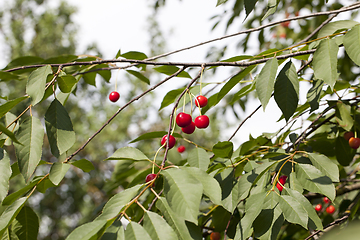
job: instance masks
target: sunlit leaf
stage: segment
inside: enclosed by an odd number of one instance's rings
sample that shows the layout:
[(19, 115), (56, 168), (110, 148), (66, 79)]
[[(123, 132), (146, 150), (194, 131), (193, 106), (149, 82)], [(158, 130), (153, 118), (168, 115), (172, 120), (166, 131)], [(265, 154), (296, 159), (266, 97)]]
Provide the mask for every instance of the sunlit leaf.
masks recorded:
[(279, 205), (284, 214), (286, 220), (292, 223), (295, 223), (300, 225), (307, 229), (308, 219), (308, 214), (296, 198), (292, 197), (293, 196), (281, 195), (279, 199)]
[(174, 231), (161, 216), (155, 213), (150, 211), (146, 211), (144, 214), (144, 222), (143, 226), (152, 239), (160, 240), (177, 239), (177, 237)]
[(330, 178), (333, 182), (339, 182), (339, 170), (337, 165), (331, 160), (326, 156), (322, 154), (312, 153), (308, 153), (309, 158), (314, 166), (318, 169), (324, 174)]
[(0, 118), (1, 118), (14, 107), (18, 104), (25, 99), (29, 98), (26, 96), (23, 97), (20, 97), (13, 100), (8, 101), (0, 106)]
[(49, 177), (49, 178), (54, 185), (58, 185), (62, 180), (64, 177), (66, 173), (69, 169), (70, 168), (70, 164), (57, 162), (53, 164), (50, 170)]
[(124, 147), (116, 150), (110, 157), (105, 159), (106, 160), (127, 160), (144, 161), (148, 160), (148, 157), (138, 149), (137, 148), (129, 147)]
[(1, 203), (6, 196), (7, 196), (9, 188), (9, 180), (12, 174), (12, 172), (10, 164), (10, 159), (7, 153), (4, 149), (0, 148), (0, 201)]
[(66, 240), (82, 240), (97, 239), (99, 238), (98, 233), (105, 225), (108, 222), (105, 220), (94, 220), (96, 221), (86, 223), (78, 227), (74, 230), (67, 236)]
[(278, 67), (278, 62), (276, 58), (272, 58), (271, 60), (268, 60), (256, 79), (256, 90), (260, 101), (262, 105), (264, 110), (265, 110), (274, 89), (274, 85), (276, 77), (276, 75)]
[(46, 65), (35, 70), (29, 75), (28, 81), (26, 87), (26, 93), (30, 96), (32, 101), (32, 105), (34, 105), (41, 101), (44, 95), (45, 91), (47, 76), (52, 73), (52, 70), (50, 65)]
[(347, 33), (345, 35), (343, 43), (347, 54), (348, 54), (352, 61), (359, 66), (360, 66), (360, 25), (356, 25)]
[(210, 162), (210, 158), (205, 150), (201, 148), (195, 148), (189, 151), (189, 152), (187, 161), (191, 167), (196, 167), (206, 171)]
[(81, 160), (75, 160), (77, 161), (70, 162), (70, 164), (78, 168), (79, 168), (85, 172), (90, 172), (90, 171), (95, 169), (94, 165), (88, 160), (84, 159), (79, 159)]
[(18, 214), (21, 210), (25, 203), (27, 199), (26, 197), (21, 197), (23, 198), (20, 198), (14, 202), (4, 210), (0, 216), (0, 236), (2, 236), (6, 229), (12, 222), (13, 220)]

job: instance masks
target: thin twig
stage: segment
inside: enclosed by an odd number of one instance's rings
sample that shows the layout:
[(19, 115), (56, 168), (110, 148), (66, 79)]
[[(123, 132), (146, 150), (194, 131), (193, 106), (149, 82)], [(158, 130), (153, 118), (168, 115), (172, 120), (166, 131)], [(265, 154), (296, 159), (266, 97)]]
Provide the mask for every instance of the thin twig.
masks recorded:
[(176, 76), (182, 72), (187, 68), (185, 67), (183, 67), (173, 74), (157, 84), (147, 90), (134, 98), (128, 102), (123, 106), (119, 108), (113, 116), (108, 119), (106, 123), (101, 126), (100, 129), (95, 132), (83, 145), (72, 154), (68, 157), (65, 159), (64, 163), (68, 162), (69, 161), (82, 150), (85, 148), (88, 143), (106, 127), (118, 114), (132, 103), (139, 99), (148, 93), (152, 91), (172, 78)]

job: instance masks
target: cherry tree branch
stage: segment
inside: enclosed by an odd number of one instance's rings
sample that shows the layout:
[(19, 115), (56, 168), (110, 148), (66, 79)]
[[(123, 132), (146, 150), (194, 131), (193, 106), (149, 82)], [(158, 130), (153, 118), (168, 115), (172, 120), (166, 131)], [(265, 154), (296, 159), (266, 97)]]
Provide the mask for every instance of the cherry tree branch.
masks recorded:
[(68, 157), (65, 159), (64, 163), (68, 162), (76, 155), (82, 150), (85, 148), (88, 143), (106, 127), (120, 112), (126, 108), (132, 103), (138, 100), (148, 93), (152, 91), (166, 82), (174, 77), (175, 77), (186, 69), (186, 67), (183, 67), (173, 74), (147, 90), (135, 97), (117, 110), (114, 115), (107, 120), (100, 128), (100, 129), (95, 132), (85, 143), (72, 154)]

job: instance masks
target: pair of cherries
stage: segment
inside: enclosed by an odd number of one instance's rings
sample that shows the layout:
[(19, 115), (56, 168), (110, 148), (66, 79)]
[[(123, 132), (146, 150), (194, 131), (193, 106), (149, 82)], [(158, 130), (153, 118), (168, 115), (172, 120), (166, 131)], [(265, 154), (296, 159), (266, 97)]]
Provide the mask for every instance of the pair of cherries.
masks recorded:
[[(204, 115), (201, 115), (195, 118), (195, 121), (192, 121), (192, 119), (191, 115), (183, 112), (180, 112), (176, 117), (176, 124), (180, 127), (181, 127), (182, 131), (187, 134), (191, 134), (195, 131), (195, 127), (202, 129), (207, 128), (209, 125), (209, 120), (208, 116)], [(201, 95), (195, 98), (195, 105), (201, 108), (206, 106), (208, 101), (208, 99), (204, 96)]]

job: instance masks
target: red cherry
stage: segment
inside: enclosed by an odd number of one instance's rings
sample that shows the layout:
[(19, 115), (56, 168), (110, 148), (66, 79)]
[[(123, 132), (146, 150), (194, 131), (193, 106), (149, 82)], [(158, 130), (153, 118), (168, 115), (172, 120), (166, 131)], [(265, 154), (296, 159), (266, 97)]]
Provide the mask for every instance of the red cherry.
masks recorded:
[(279, 37), (282, 38), (286, 38), (286, 33), (281, 33)]
[(195, 122), (194, 122), (196, 127), (200, 129), (205, 128), (207, 128), (209, 124), (209, 120), (208, 116), (204, 115), (203, 115), (196, 117)]
[(349, 146), (354, 149), (355, 149), (359, 148), (360, 144), (360, 138), (356, 138), (352, 137), (349, 139)]
[(114, 91), (110, 93), (109, 96), (109, 100), (113, 102), (115, 102), (120, 98), (120, 94), (118, 92)]
[(176, 118), (176, 122), (179, 127), (185, 127), (191, 124), (192, 120), (191, 115), (190, 115), (186, 113), (182, 112), (178, 114)]
[(335, 212), (335, 207), (333, 205), (329, 205), (326, 209), (326, 212), (330, 214), (331, 214)]
[(280, 176), (279, 179), (279, 180), (276, 186), (280, 192), (283, 190), (283, 186), (280, 185), (281, 182), (282, 185), (286, 185), (285, 184), (287, 177), (288, 176), (282, 175), (284, 176)]
[(288, 21), (280, 23), (280, 25), (286, 28), (289, 27), (290, 23), (290, 21)]
[(345, 133), (344, 134), (344, 139), (348, 141), (349, 141), (351, 137), (354, 137), (354, 133), (352, 132), (347, 132)]
[[(170, 136), (169, 141), (169, 149), (173, 148), (175, 146), (176, 142), (175, 136), (174, 138), (171, 134)], [(161, 145), (162, 145), (166, 144), (167, 140), (167, 135), (164, 135), (161, 140)]]
[(318, 212), (320, 212), (322, 208), (322, 205), (321, 204), (317, 204), (315, 207), (315, 210)]
[(201, 95), (200, 95), (196, 97), (195, 101), (195, 105), (198, 107), (200, 106), (201, 108), (206, 106), (208, 102), (208, 100), (205, 96)]
[(181, 145), (177, 148), (177, 150), (179, 153), (183, 153), (186, 149), (185, 146)]
[[(147, 175), (145, 181), (146, 179), (146, 183), (150, 182), (151, 181), (156, 178), (156, 174), (149, 174)], [(154, 185), (154, 183), (152, 183), (150, 187), (153, 187)]]
[(187, 127), (182, 127), (182, 131), (187, 134), (191, 134), (195, 131), (195, 127), (196, 127), (194, 122), (191, 122), (190, 125), (186, 126)]
[(221, 236), (222, 235), (218, 232), (212, 232), (210, 235), (210, 240), (220, 240)]
[(332, 202), (326, 197), (324, 197), (323, 200), (325, 204)]

